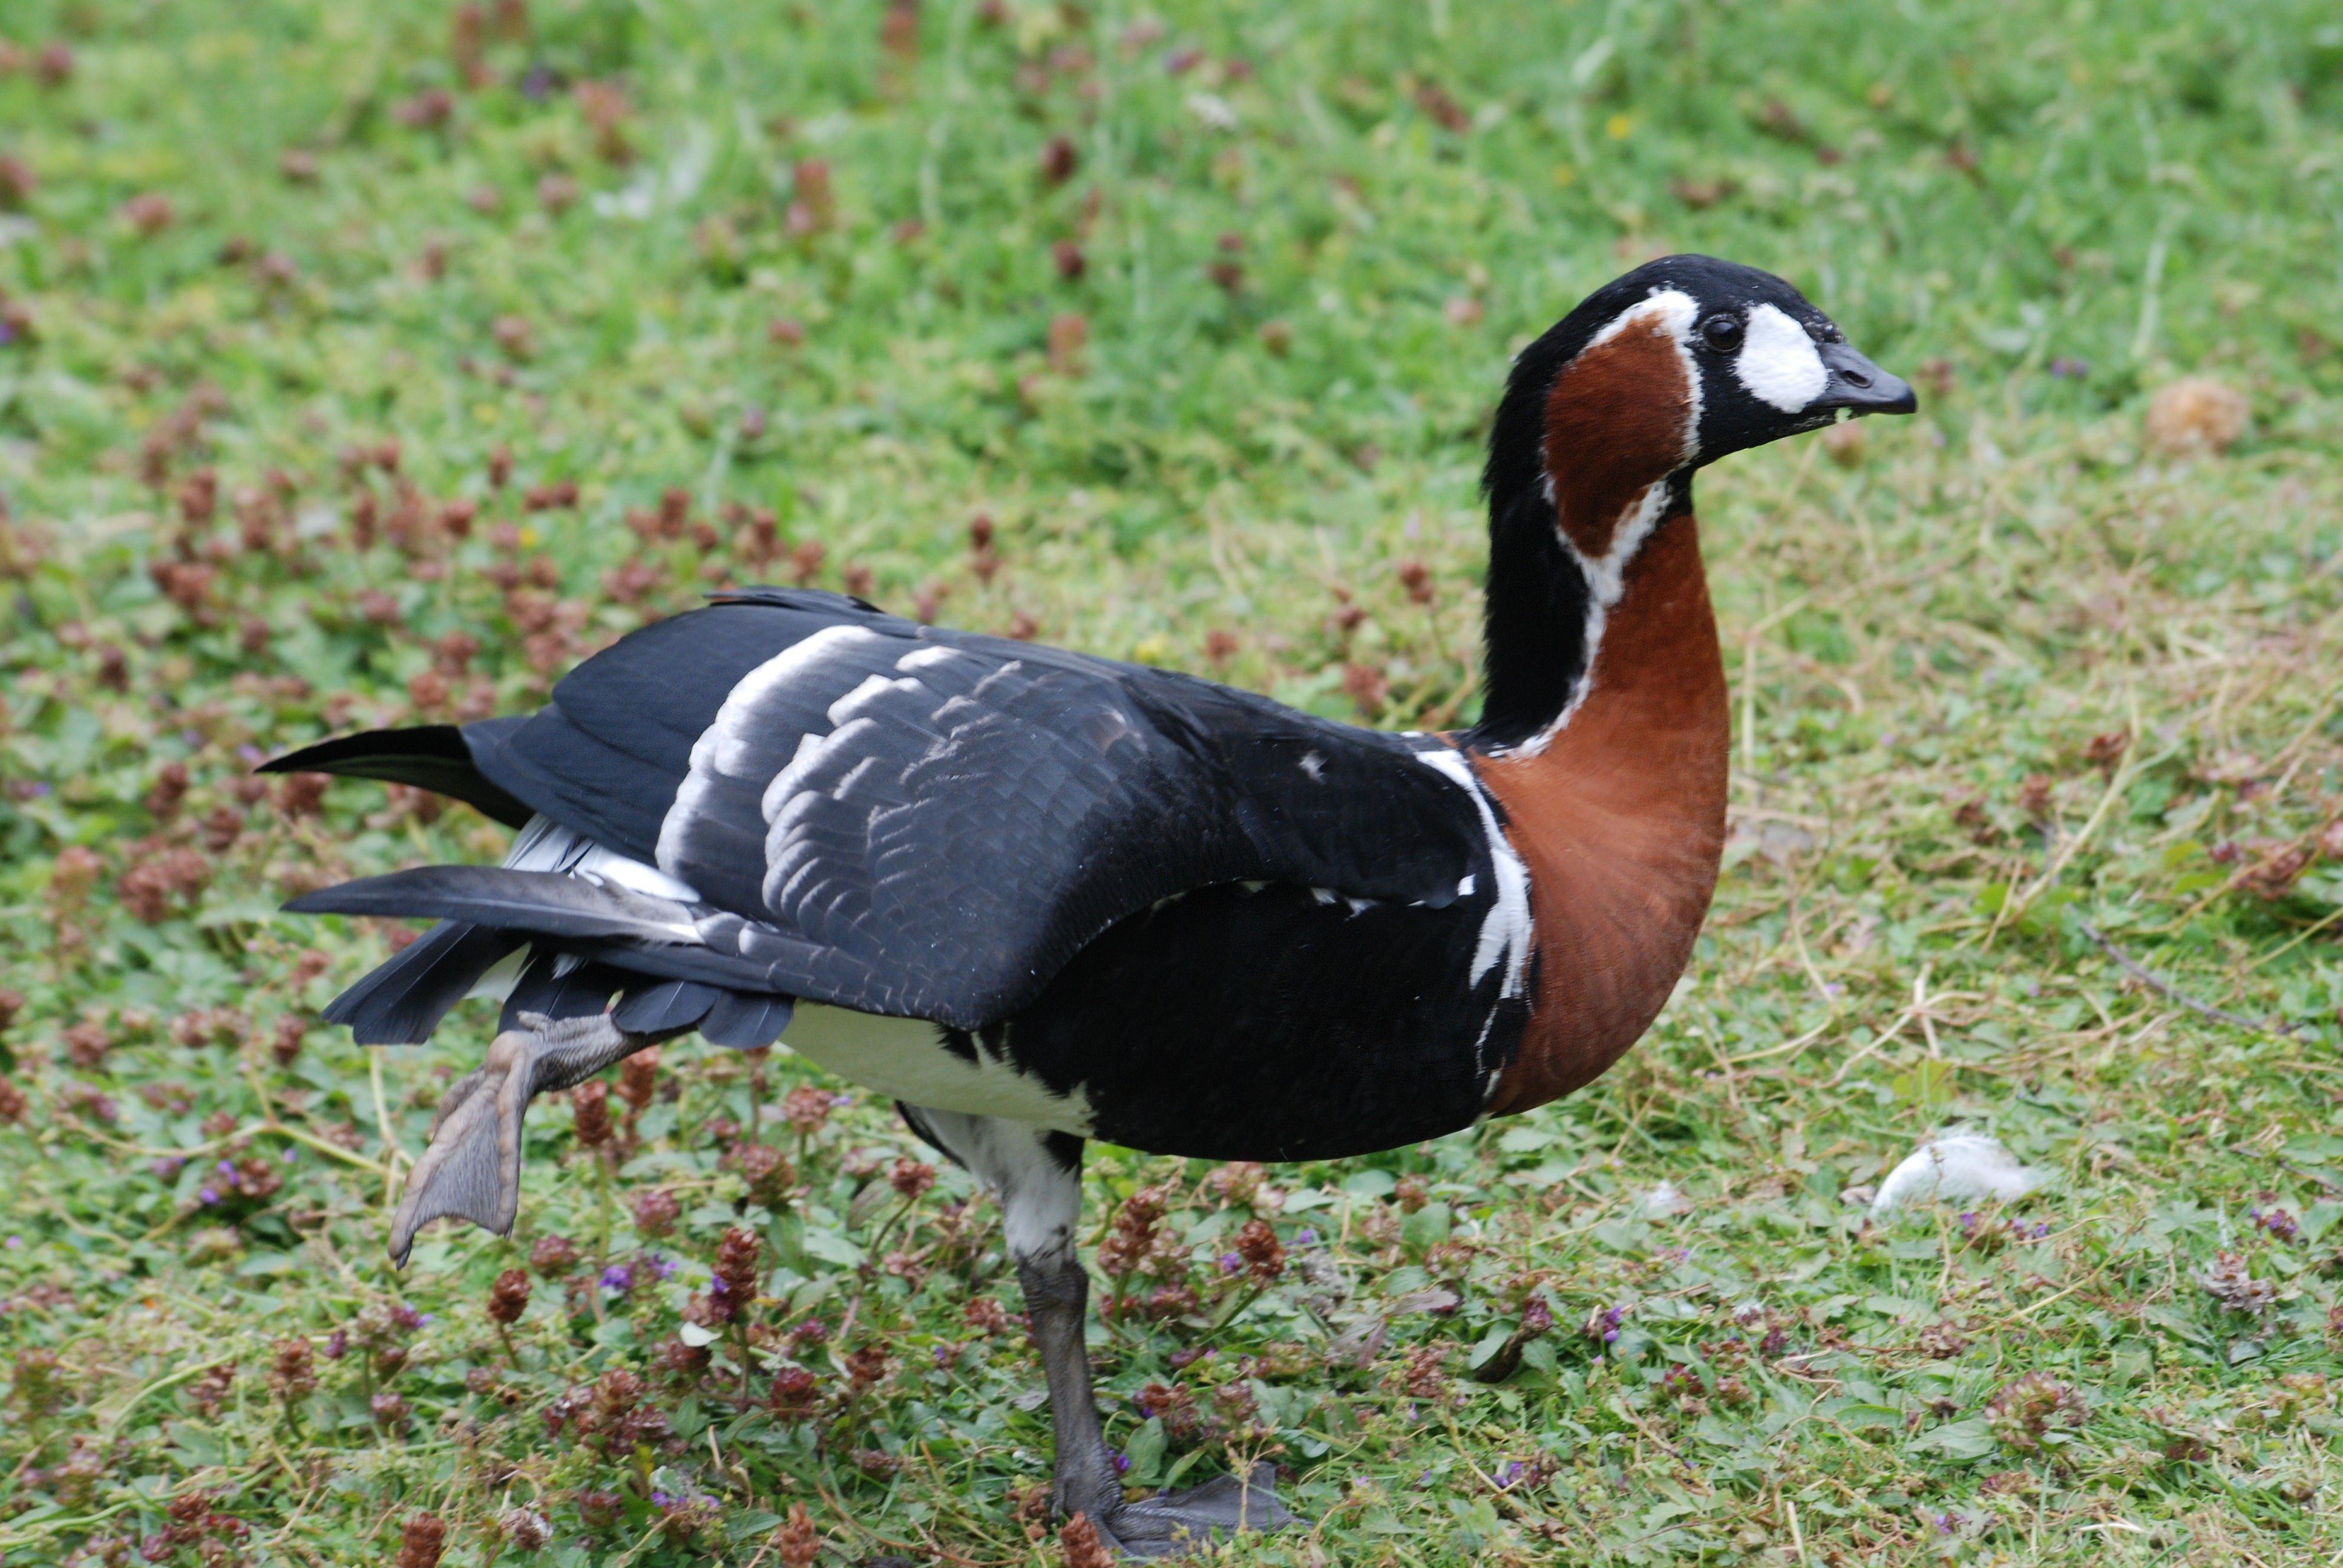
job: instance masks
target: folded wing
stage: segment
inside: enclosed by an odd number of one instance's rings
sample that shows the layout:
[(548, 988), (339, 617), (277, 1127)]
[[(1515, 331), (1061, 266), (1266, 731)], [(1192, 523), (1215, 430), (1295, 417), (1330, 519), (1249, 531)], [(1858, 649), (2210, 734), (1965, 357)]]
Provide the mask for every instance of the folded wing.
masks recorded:
[[(1366, 899), (1443, 907), (1492, 884), (1480, 810), (1455, 771), (1424, 765), (1440, 742), (1351, 728), (1178, 674), (913, 625), (836, 596), (762, 588), (643, 629), (578, 668), (536, 716), (468, 727), (462, 735), (483, 788), (447, 793), (521, 802), (612, 856), (590, 894), (522, 871), (467, 878), (409, 872), (349, 893), (370, 912), (397, 912), (557, 936), (610, 962), (674, 980), (734, 985), (976, 1029), (1028, 1003), (1081, 947), (1118, 920), (1196, 888), (1242, 881), (1284, 881)], [(405, 754), (388, 743), (348, 738), (339, 758)], [(337, 889), (303, 901), (317, 910), (347, 904)]]

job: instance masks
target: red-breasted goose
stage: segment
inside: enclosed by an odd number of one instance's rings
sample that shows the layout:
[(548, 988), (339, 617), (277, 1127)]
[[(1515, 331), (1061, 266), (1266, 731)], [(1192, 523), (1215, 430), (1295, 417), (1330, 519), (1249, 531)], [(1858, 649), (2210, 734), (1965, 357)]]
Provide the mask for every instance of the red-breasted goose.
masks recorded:
[(268, 765), (407, 782), (468, 801), (521, 831), (504, 867), (427, 866), (297, 898), (295, 911), (436, 918), (441, 922), (328, 1009), (366, 1043), (417, 1042), (494, 965), (521, 964), (485, 1065), (450, 1088), (392, 1227), (402, 1263), (418, 1225), (449, 1214), (505, 1232), (515, 1221), (525, 1105), (684, 1030), (743, 1049), (776, 1040), (899, 1101), (910, 1125), (997, 1194), (1047, 1372), (1057, 1435), (1057, 1503), (1134, 1553), (1168, 1551), (1179, 1532), (1285, 1522), (1266, 1487), (1222, 1483), (1126, 1505), (1096, 1415), (1082, 1342), (1087, 1280), (1075, 1251), (1082, 1141), (1092, 1135), (1157, 1154), (1266, 1161), (1333, 1158), (1397, 1147), (1545, 1102), (1598, 1076), (1649, 1027), (1684, 966), (1715, 887), (1725, 827), (1729, 705), (1692, 509), (1692, 475), (1715, 458), (1863, 412), (1909, 413), (1916, 399), (1784, 280), (1742, 266), (1686, 255), (1647, 264), (1595, 293), (1517, 357), (1493, 428), (1484, 482), (1491, 514), (1483, 718), (1461, 734), (1395, 734), (1352, 728), (1189, 676), (907, 621), (830, 593), (756, 588), (642, 629), (577, 668), (534, 715), (332, 739)]

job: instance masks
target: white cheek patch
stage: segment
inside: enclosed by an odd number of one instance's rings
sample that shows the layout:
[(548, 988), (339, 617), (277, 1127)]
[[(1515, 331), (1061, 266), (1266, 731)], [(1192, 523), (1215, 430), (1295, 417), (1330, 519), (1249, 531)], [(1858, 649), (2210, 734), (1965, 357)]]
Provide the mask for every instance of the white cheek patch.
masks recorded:
[(1802, 411), (1824, 393), (1829, 378), (1811, 337), (1801, 325), (1772, 304), (1760, 304), (1751, 312), (1746, 323), (1744, 347), (1735, 362), (1735, 376), (1752, 395), (1785, 413)]

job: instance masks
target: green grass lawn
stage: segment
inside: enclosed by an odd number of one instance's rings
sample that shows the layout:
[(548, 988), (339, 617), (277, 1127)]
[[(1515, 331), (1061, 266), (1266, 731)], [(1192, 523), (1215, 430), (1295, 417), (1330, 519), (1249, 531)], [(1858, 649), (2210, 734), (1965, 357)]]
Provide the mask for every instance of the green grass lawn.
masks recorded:
[[(1134, 1486), (1276, 1458), (1309, 1531), (1224, 1547), (1226, 1562), (1290, 1564), (2334, 1561), (2343, 1226), (2343, 26), (2319, 4), (1759, 4), (1129, 5), (496, 0), (462, 16), (427, 0), (13, 0), (0, 25), (0, 1562), (422, 1563), (512, 1560), (633, 1564), (747, 1562), (831, 1563), (1059, 1563), (1039, 1512), (1049, 1428), (991, 1208), (873, 1102), (779, 1050), (762, 1063), (683, 1040), (637, 1080), (606, 1191), (563, 1103), (539, 1105), (518, 1233), (434, 1231), (402, 1275), (383, 1257), (389, 1204), (444, 1085), (482, 1051), (494, 1013), (470, 1002), (429, 1050), (363, 1052), (315, 1014), (403, 933), (274, 914), (283, 897), (349, 874), (502, 853), (503, 830), (400, 790), (255, 784), (251, 763), (331, 730), (527, 709), (583, 653), (725, 581), (809, 581), (959, 624), (1185, 668), (1386, 726), (1457, 725), (1475, 712), (1479, 447), (1510, 352), (1601, 282), (1653, 254), (1698, 248), (1782, 271), (1924, 396), (1921, 417), (1735, 457), (1703, 478), (1704, 522), (1735, 694), (1735, 832), (1715, 912), (1676, 1000), (1634, 1054), (1570, 1101), (1375, 1160), (1252, 1171), (1092, 1148), (1089, 1211), (1102, 1236), (1134, 1190), (1161, 1190), (1153, 1259), (1092, 1347)], [(1869, 1220), (1859, 1197), (1933, 1129), (1987, 1130), (2047, 1177), (2015, 1204)], [(2251, 422), (2227, 455), (2169, 457), (2143, 437), (2149, 395), (2188, 373), (2244, 393)], [(689, 1322), (728, 1227), (755, 1237), (764, 1287), (746, 1332)], [(1254, 1217), (1274, 1225), (1286, 1268), (1265, 1290), (1217, 1260)], [(492, 1281), (518, 1267), (533, 1288), (508, 1327), (489, 1317)]]

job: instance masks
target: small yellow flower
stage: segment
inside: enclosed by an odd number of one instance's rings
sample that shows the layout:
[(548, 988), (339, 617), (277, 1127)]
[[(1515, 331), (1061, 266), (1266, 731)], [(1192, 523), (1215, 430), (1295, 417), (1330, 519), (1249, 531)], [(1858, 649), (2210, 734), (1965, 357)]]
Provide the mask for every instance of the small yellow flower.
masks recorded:
[(525, 525), (520, 530), (518, 538), (523, 548), (534, 548), (540, 541), (540, 535), (534, 526)]
[(1554, 169), (1553, 176), (1555, 185), (1561, 187), (1568, 187), (1576, 182), (1579, 173), (1572, 163), (1563, 162), (1556, 165)]
[(1624, 140), (1630, 136), (1634, 128), (1634, 119), (1626, 114), (1614, 114), (1606, 123), (1606, 133), (1612, 140)]

